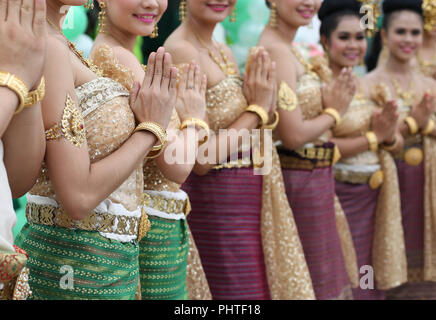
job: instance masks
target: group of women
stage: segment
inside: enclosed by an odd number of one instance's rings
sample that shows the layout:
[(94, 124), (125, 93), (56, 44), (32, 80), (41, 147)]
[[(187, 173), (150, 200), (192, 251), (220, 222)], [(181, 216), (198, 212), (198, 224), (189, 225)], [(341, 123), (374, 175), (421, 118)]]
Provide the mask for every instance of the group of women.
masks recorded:
[[(42, 71), (33, 74), (44, 75), (45, 86), (39, 85), (30, 108), (15, 116), (2, 138), (6, 146), (29, 138), (17, 123), (20, 116), (32, 130), (33, 145), (18, 152), (6, 149), (4, 161), (13, 195), (28, 193), (27, 223), (15, 241), (15, 252), (0, 247), (0, 258), (20, 267), (2, 274), (2, 295), (38, 299), (197, 299), (255, 300), (264, 299), (436, 299), (436, 127), (435, 122), (436, 98), (436, 4), (426, 0), (383, 0), (383, 24), (367, 55), (367, 16), (377, 14), (377, 0), (265, 0), (272, 13), (255, 49), (251, 50), (243, 77), (229, 48), (212, 40), (214, 27), (228, 17), (237, 20), (236, 0), (181, 0), (180, 9), (181, 24), (166, 41), (164, 46), (149, 56), (147, 65), (142, 65), (133, 53), (137, 36), (158, 37), (157, 23), (167, 9), (167, 0), (98, 0), (99, 28), (90, 59), (85, 59), (63, 35), (60, 28), (66, 5), (95, 5), (87, 0), (46, 0), (46, 25), (37, 19), (45, 8), (43, 0), (0, 0), (0, 12), (16, 12), (21, 22), (34, 10), (33, 24), (39, 31), (39, 49), (47, 46)], [(320, 35), (325, 56), (306, 61), (292, 42), (299, 28), (310, 24), (317, 13), (321, 21)], [(271, 170), (265, 175), (254, 174), (259, 165), (257, 147), (246, 152), (238, 131), (261, 129), (263, 142), (274, 132), (271, 152)], [(174, 149), (197, 161), (168, 162)], [(370, 72), (361, 79), (354, 75), (353, 68), (366, 62)], [(27, 272), (30, 292), (26, 286), (22, 275)], [(37, 82), (32, 77), (26, 84), (33, 88)]]

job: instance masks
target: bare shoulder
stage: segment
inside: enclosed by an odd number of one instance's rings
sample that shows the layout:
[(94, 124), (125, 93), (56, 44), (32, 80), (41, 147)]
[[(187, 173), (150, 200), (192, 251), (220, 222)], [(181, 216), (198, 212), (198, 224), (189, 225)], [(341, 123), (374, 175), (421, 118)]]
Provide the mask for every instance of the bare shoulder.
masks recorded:
[(187, 63), (193, 60), (199, 62), (199, 52), (197, 48), (192, 44), (188, 41), (184, 39), (178, 39), (172, 38), (174, 39), (167, 40), (164, 45), (166, 51), (170, 53), (174, 64), (178, 64)]
[(137, 81), (142, 82), (144, 75), (142, 66), (140, 62), (136, 56), (133, 53), (126, 49), (121, 46), (114, 46), (112, 48), (114, 56), (117, 60), (119, 64), (129, 69), (134, 73), (136, 82)]

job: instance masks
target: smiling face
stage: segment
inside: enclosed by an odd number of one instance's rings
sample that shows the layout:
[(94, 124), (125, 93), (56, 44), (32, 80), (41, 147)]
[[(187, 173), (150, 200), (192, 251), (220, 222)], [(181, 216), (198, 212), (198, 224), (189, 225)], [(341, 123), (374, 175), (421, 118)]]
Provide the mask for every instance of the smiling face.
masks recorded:
[(327, 42), (327, 49), (329, 54), (330, 62), (341, 67), (353, 67), (359, 64), (365, 56), (367, 48), (367, 44), (365, 32), (361, 29), (360, 20), (358, 17), (349, 15), (341, 18), (337, 27), (331, 34)]
[(303, 26), (309, 25), (314, 17), (318, 12), (321, 6), (321, 0), (271, 0), (270, 2), (276, 2), (277, 11), (279, 18), (289, 25), (293, 26), (297, 28)]
[(235, 7), (237, 0), (187, 0), (187, 10), (188, 16), (191, 16), (195, 18), (200, 19), (209, 23), (219, 23), (223, 21), (230, 15), (232, 11)]
[(109, 23), (119, 29), (134, 35), (147, 36), (151, 34), (167, 8), (168, 0), (104, 0), (106, 6), (107, 18)]
[(423, 21), (419, 14), (411, 11), (403, 11), (396, 13), (394, 13), (390, 19), (387, 29), (382, 31), (382, 38), (388, 47), (390, 54), (401, 61), (407, 62), (413, 58), (422, 45), (423, 39)]

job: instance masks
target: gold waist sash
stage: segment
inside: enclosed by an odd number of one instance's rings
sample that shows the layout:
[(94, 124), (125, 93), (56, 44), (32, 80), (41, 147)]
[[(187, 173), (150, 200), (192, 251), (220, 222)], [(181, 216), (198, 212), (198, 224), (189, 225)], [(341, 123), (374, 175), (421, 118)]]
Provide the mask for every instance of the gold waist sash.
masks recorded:
[(368, 184), (374, 190), (379, 188), (382, 184), (384, 180), (384, 175), (382, 170), (377, 170), (373, 172), (370, 171), (366, 172), (362, 172), (347, 170), (339, 169), (335, 168), (335, 180), (341, 182), (355, 184)]
[(78, 229), (88, 231), (95, 231), (103, 233), (108, 233), (127, 236), (138, 236), (138, 227), (142, 217), (132, 217), (120, 215), (116, 215), (109, 213), (101, 213), (93, 212), (84, 219), (82, 220), (74, 220), (66, 213), (64, 209), (48, 205), (42, 205), (34, 203), (28, 203), (26, 206), (26, 218), (29, 223), (39, 224), (49, 226), (56, 226), (71, 229)]

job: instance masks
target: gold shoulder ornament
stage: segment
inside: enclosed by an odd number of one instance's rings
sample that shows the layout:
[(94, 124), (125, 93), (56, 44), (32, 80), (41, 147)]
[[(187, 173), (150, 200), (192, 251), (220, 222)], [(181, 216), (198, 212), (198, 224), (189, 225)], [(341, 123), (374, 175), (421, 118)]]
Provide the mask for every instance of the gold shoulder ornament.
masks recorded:
[(83, 145), (86, 137), (86, 131), (84, 125), (84, 120), (82, 115), (78, 108), (76, 107), (75, 103), (68, 93), (67, 97), (64, 111), (61, 122), (60, 124), (56, 124), (51, 128), (46, 131), (46, 138), (48, 141), (53, 140), (60, 140), (63, 136), (75, 146), (79, 148)]
[(281, 82), (281, 83), (278, 95), (278, 107), (284, 110), (289, 111), (291, 112), (295, 110), (298, 104), (298, 99), (296, 95), (293, 91), (285, 82)]

